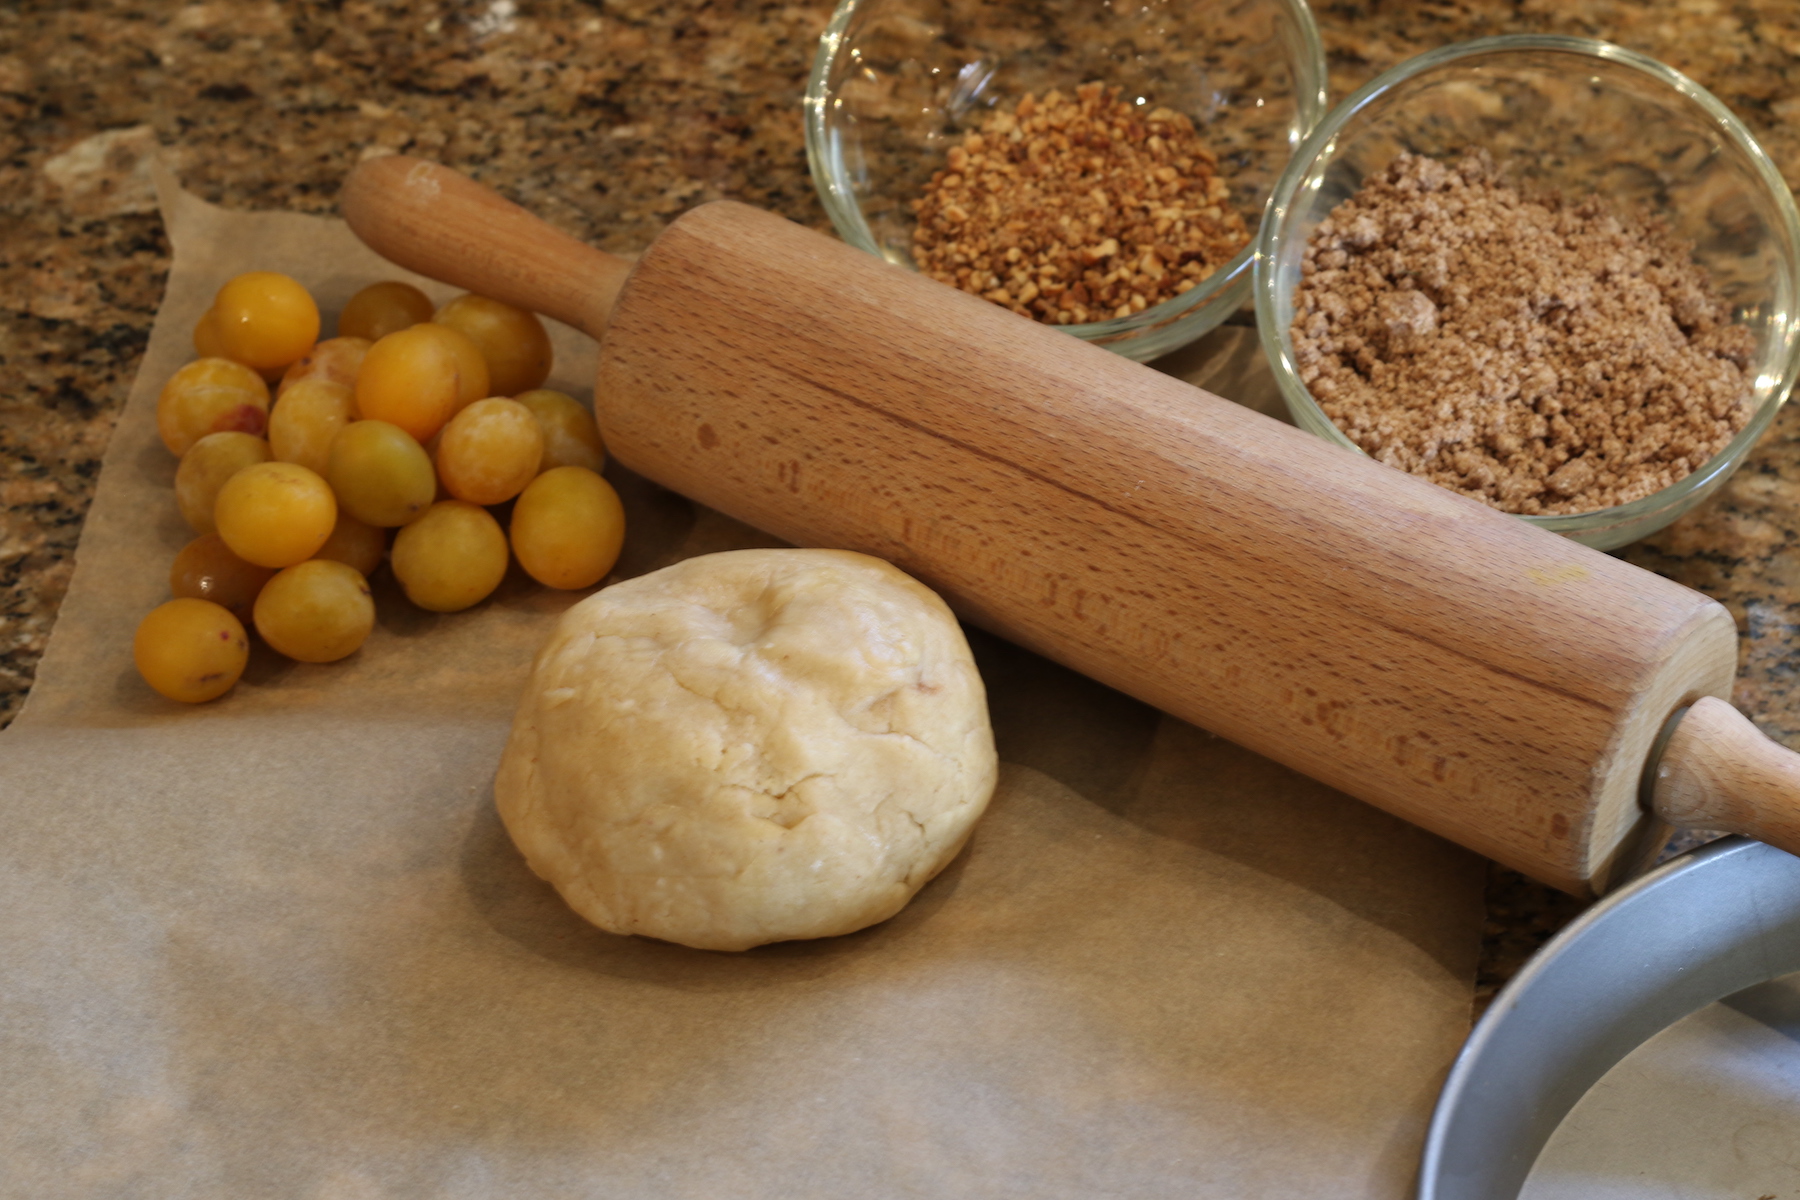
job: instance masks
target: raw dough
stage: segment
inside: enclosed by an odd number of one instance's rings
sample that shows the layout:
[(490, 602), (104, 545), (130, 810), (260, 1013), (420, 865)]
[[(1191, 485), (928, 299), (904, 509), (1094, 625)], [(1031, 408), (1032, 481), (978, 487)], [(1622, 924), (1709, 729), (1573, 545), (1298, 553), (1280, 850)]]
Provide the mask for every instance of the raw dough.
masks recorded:
[(536, 659), (495, 784), (499, 813), (528, 862), (578, 913), (602, 928), (722, 951), (850, 932), (889, 918), (957, 854), (993, 792), (997, 766), (983, 687), (955, 618), (933, 592), (880, 559), (842, 551), (761, 549), (705, 555), (608, 588), (568, 610)]

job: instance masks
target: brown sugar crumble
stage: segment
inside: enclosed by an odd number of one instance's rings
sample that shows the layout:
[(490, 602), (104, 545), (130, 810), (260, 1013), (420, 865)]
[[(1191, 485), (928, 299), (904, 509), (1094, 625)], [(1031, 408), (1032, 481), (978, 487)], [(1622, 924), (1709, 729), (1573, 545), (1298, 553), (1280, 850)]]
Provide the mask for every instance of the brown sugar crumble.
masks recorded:
[(1527, 196), (1506, 185), (1488, 154), (1474, 151), (1453, 164), (1403, 153), (1316, 227), (1306, 247), (1292, 330), (1298, 374), (1334, 424), (1373, 457), (1508, 512), (1531, 515), (1587, 512), (1643, 498), (1685, 477), (1718, 453), (1750, 418), (1752, 331), (1731, 323), (1731, 312), (1685, 244), (1658, 222), (1627, 219), (1596, 197)]
[(996, 111), (954, 148), (915, 202), (914, 257), (922, 273), (1042, 322), (1067, 325), (1128, 316), (1190, 290), (1233, 257), (1251, 238), (1243, 218), (1229, 206), (1229, 188), (1187, 117), (1162, 106), (1147, 112), (1121, 99), (1118, 88), (1087, 82), (1071, 98), (1056, 90), (1023, 97), (1011, 111)]

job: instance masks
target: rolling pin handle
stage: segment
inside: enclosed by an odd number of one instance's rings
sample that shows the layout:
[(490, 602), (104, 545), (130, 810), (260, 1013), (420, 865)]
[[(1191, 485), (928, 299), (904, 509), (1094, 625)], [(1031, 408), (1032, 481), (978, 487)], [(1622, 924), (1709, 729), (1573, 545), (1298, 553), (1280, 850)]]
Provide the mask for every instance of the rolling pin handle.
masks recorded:
[(633, 264), (562, 233), (486, 187), (442, 165), (397, 154), (364, 161), (347, 177), (340, 199), (340, 210), (353, 232), (379, 254), (402, 267), (505, 303), (549, 316), (599, 338)]
[(1678, 827), (1717, 830), (1749, 836), (1800, 855), (1800, 756), (1764, 735), (1732, 705), (1714, 697), (1703, 697), (1672, 718), (1663, 753), (1652, 765), (1651, 806), (1658, 816)]

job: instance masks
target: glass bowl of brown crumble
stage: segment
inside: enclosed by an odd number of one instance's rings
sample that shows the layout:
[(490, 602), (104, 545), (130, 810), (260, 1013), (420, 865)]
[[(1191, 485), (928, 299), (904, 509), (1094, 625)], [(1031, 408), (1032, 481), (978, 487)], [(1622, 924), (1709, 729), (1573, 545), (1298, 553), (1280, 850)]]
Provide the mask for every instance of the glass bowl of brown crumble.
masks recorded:
[(1264, 221), (1255, 271), (1258, 332), (1290, 412), (1301, 428), (1593, 547), (1613, 549), (1666, 526), (1711, 495), (1742, 462), (1787, 397), (1800, 370), (1800, 216), (1783, 178), (1743, 124), (1713, 95), (1663, 63), (1606, 42), (1554, 35), (1515, 35), (1454, 44), (1407, 61), (1358, 90), (1315, 128), (1277, 183)]
[(1327, 79), (1321, 43), (1305, 0), (1132, 0), (842, 0), (821, 40), (805, 102), (808, 159), (814, 182), (837, 232), (849, 244), (1142, 362), (1184, 345), (1240, 309), (1248, 299), (1255, 235), (1269, 193), (1292, 153), (1325, 112)]

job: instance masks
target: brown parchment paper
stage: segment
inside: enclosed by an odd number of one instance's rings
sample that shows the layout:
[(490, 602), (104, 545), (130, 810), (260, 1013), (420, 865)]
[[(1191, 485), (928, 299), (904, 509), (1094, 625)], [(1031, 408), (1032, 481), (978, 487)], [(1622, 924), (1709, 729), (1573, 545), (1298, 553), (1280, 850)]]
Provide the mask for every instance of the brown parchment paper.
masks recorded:
[[(242, 269), (283, 269), (310, 285), (329, 315), (364, 282), (404, 275), (364, 251), (339, 223), (299, 215), (226, 213), (181, 193), (162, 179), (175, 263), (142, 370), (107, 456), (66, 602), (25, 712), (0, 738), (0, 1196), (60, 1197), (431, 1197), (788, 1198), (1405, 1197), (1436, 1088), (1466, 1030), (1480, 914), (1480, 863), (1442, 841), (991, 637), (974, 634), (1005, 766), (995, 803), (965, 854), (896, 919), (854, 936), (723, 955), (604, 934), (582, 923), (521, 862), (492, 811), (491, 778), (531, 654), (569, 597), (510, 577), (490, 603), (451, 617), (417, 613), (381, 584), (377, 631), (352, 660), (320, 668), (259, 654), (233, 694), (197, 709), (161, 701), (135, 677), (129, 642), (139, 616), (166, 597), (167, 564), (188, 537), (169, 492), (175, 465), (154, 436), (154, 400), (219, 283)], [(613, 468), (629, 509), (625, 576), (704, 551), (769, 541)], [(1238, 329), (1185, 352), (1171, 367), (1232, 396), (1272, 398), (1250, 331)], [(593, 347), (558, 328), (556, 385), (588, 398)]]

